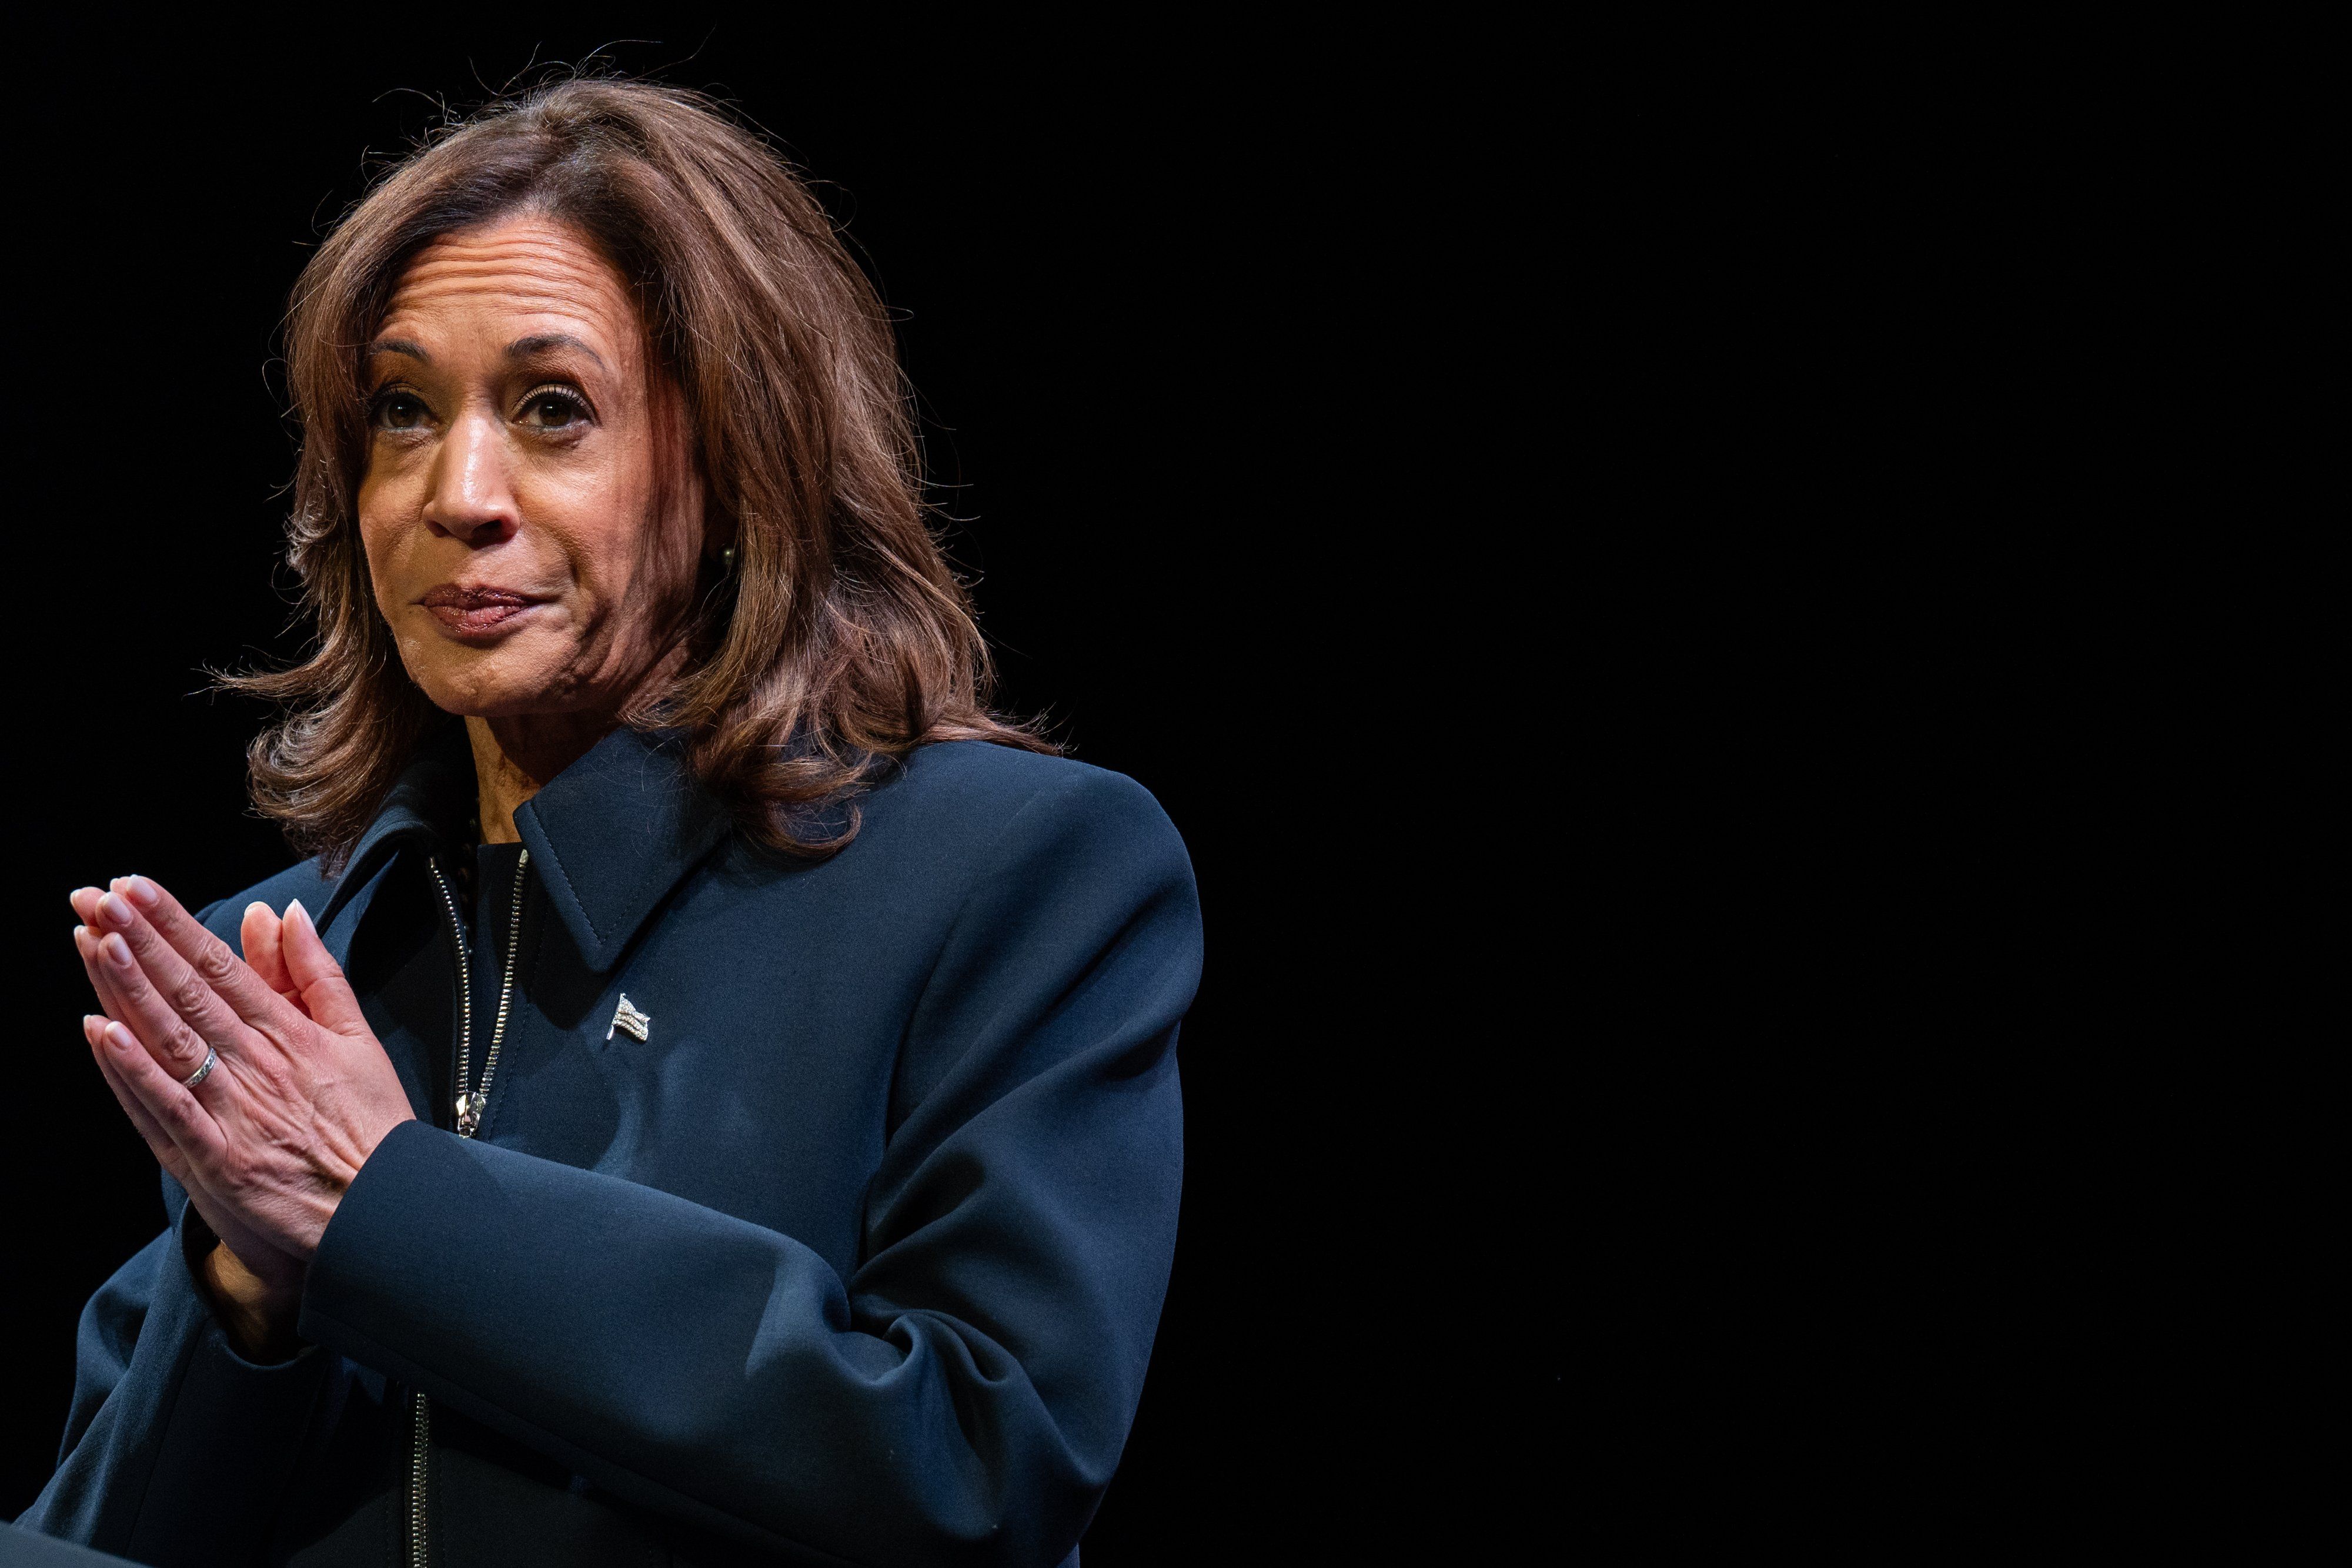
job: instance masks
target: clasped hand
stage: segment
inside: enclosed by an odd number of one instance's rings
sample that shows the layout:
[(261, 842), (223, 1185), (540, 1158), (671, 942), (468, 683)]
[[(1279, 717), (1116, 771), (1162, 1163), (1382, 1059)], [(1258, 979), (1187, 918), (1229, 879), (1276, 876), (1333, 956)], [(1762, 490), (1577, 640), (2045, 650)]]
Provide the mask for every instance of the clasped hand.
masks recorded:
[[(86, 1038), (110, 1088), (156, 1157), (258, 1290), (281, 1304), (299, 1297), (303, 1274), (343, 1193), (382, 1138), (414, 1113), (389, 1059), (364, 1019), (355, 995), (299, 903), (289, 904), (284, 920), (257, 902), (244, 914), (242, 960), (151, 879), (133, 876), (74, 893), (77, 946), (104, 1012), (84, 1019)], [(214, 1051), (218, 1062), (193, 1090), (184, 1083)]]

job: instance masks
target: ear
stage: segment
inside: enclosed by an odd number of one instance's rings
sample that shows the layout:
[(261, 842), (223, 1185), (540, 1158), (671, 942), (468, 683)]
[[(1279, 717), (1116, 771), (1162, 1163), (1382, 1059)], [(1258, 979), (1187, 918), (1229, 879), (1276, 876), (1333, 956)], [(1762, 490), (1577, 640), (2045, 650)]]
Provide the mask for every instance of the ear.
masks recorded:
[(730, 571), (739, 566), (742, 530), (737, 518), (706, 504), (704, 509), (702, 552), (704, 560), (723, 571)]

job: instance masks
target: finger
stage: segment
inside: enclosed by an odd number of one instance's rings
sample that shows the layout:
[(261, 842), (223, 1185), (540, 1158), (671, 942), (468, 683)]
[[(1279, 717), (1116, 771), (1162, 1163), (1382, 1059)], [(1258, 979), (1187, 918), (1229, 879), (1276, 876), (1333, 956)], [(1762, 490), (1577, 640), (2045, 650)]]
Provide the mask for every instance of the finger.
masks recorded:
[[(105, 933), (97, 925), (101, 918), (101, 903), (107, 891), (91, 887), (76, 890), (70, 900), (77, 911), (84, 913), (89, 925), (76, 929), (76, 939), (85, 967), (101, 1007), (108, 1017), (135, 1025), (117, 981), (116, 967), (106, 961), (99, 946)], [(111, 890), (120, 893), (124, 879), (116, 879)]]
[(281, 921), (267, 904), (256, 900), (243, 914), (240, 934), (245, 960), (268, 987), (283, 997), (299, 994), (299, 988), (287, 976), (281, 948)]
[(111, 1061), (104, 1040), (105, 1018), (85, 1017), (85, 1032), (102, 1076), (161, 1166), (182, 1187), (205, 1225), (257, 1275), (268, 1270), (279, 1275), (295, 1267), (293, 1260), (268, 1244), (194, 1175), (186, 1153), (174, 1144), (124, 1081)]
[(76, 930), (76, 941), (94, 990), (109, 1017), (121, 1018), (121, 1011), (114, 1000), (108, 971), (100, 962), (96, 944), (102, 934), (98, 925), (99, 904), (104, 890), (88, 887), (75, 891), (70, 901), (85, 923)]
[(122, 1005), (113, 985), (110, 968), (103, 962), (99, 945), (101, 934), (87, 926), (77, 926), (75, 932), (76, 945), (97, 998), (107, 1017), (116, 1019), (122, 1018)]
[(121, 1022), (110, 1022), (100, 1030), (100, 1047), (127, 1088), (163, 1134), (185, 1155), (199, 1179), (205, 1167), (217, 1164), (226, 1151), (226, 1137), (197, 1097), (174, 1078), (169, 1076), (142, 1041)]
[(125, 877), (121, 896), (129, 901), (173, 954), (199, 977), (243, 1022), (255, 1026), (288, 1023), (290, 1008), (284, 998), (220, 939), (191, 916), (166, 890), (148, 877)]
[(119, 1012), (115, 1028), (124, 1028), (149, 1051), (154, 1061), (175, 1079), (184, 1080), (201, 1065), (212, 1046), (193, 1029), (174, 1006), (155, 988), (121, 933), (110, 933), (98, 939), (98, 966), (110, 981)]
[(360, 1005), (339, 964), (325, 946), (310, 915), (299, 900), (290, 901), (282, 927), (282, 949), (287, 969), (312, 1020), (341, 1034), (367, 1028)]
[[(110, 955), (118, 939), (128, 949), (147, 983), (199, 1037), (216, 1048), (241, 1043), (247, 1034), (246, 1010), (228, 999), (227, 990), (241, 988), (262, 1019), (279, 1021), (265, 1009), (284, 1010), (289, 1007), (222, 943), (205, 933), (210, 945), (194, 964), (174, 948), (123, 894), (110, 892), (99, 903), (102, 950)], [(115, 977), (128, 999), (132, 990), (119, 972)]]
[(163, 1166), (178, 1180), (185, 1167), (184, 1157), (118, 1074), (104, 1046), (103, 1030), (110, 1020), (100, 1015), (84, 1015), (82, 1030), (98, 1067), (130, 1121)]

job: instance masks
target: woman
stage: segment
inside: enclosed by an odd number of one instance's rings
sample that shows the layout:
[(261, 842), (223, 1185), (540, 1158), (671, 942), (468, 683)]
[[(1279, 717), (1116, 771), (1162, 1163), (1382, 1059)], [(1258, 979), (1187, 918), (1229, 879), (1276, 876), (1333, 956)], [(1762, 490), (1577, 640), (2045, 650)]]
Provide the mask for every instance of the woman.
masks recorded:
[(77, 944), (102, 1007), (85, 1025), (99, 1068), (163, 1166), (170, 1226), (89, 1303), (61, 1466), (24, 1522), (154, 1563), (1070, 1563), (1134, 1415), (1171, 1261), (1181, 1157), (1174, 1040), (1201, 960), (1197, 904), (1182, 844), (1142, 789), (1070, 761), (986, 711), (987, 662), (963, 596), (925, 527), (905, 403), (883, 312), (810, 196), (770, 152), (685, 93), (584, 80), (547, 89), (437, 139), (377, 186), (304, 269), (289, 324), (291, 387), (305, 434), (289, 535), (320, 642), (299, 668), (242, 682), (290, 711), (251, 751), (254, 796), (310, 860), (194, 915), (145, 877), (76, 893)]

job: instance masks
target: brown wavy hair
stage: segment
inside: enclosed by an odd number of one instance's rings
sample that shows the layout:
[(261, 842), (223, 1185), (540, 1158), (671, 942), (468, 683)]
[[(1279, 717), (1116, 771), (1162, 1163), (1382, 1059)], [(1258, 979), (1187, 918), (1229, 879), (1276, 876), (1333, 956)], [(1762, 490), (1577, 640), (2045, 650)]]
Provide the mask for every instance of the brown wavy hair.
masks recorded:
[(680, 389), (708, 499), (704, 527), (736, 544), (736, 570), (708, 583), (685, 636), (690, 652), (679, 676), (633, 698), (623, 723), (684, 733), (689, 765), (754, 841), (786, 853), (825, 854), (857, 832), (857, 796), (880, 772), (923, 743), (970, 738), (1051, 752), (1036, 729), (990, 712), (992, 665), (964, 586), (948, 566), (925, 504), (911, 405), (881, 299), (844, 248), (825, 212), (780, 156), (699, 94), (640, 82), (572, 78), (497, 103), (433, 134), (355, 205), (300, 274), (286, 326), (289, 392), (302, 437), (288, 526), (290, 562), (319, 636), (314, 653), (293, 668), (232, 677), (229, 687), (284, 705), (286, 716), (249, 747), (251, 796), (296, 849), (340, 866), (422, 738), (446, 718), (408, 676), (373, 600), (355, 510), (369, 451), (361, 360), (407, 262), (436, 237), (521, 212), (548, 216), (581, 232), (634, 289), (656, 359)]

